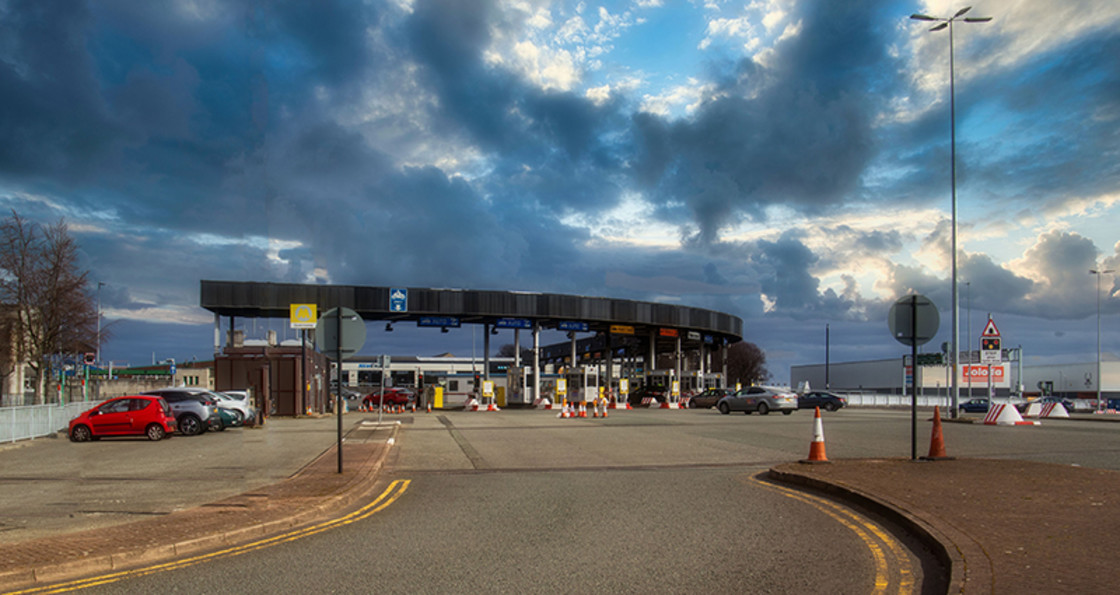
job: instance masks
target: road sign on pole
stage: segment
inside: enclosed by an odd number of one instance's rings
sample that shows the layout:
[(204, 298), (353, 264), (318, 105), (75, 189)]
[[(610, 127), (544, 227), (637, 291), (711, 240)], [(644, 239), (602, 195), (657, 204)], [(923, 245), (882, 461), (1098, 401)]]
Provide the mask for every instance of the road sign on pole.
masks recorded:
[[(939, 316), (936, 306), (925, 296), (914, 294), (899, 299), (892, 305), (888, 317), (888, 324), (892, 335), (898, 342), (911, 346), (911, 362), (918, 362), (917, 347), (931, 340), (937, 332), (939, 325)], [(916, 424), (917, 382), (912, 382), (911, 387), (912, 400), (911, 405), (911, 460), (917, 460), (916, 439)]]
[(343, 307), (337, 307), (323, 314), (316, 325), (315, 332), (316, 345), (327, 357), (335, 361), (336, 367), (335, 407), (337, 420), (337, 451), (338, 473), (343, 473), (342, 424), (342, 360), (353, 356), (365, 344), (366, 332), (364, 321), (355, 311)]
[(1001, 339), (999, 331), (990, 317), (981, 336), (981, 354), (980, 363), (985, 364), (999, 364), (1002, 360)]

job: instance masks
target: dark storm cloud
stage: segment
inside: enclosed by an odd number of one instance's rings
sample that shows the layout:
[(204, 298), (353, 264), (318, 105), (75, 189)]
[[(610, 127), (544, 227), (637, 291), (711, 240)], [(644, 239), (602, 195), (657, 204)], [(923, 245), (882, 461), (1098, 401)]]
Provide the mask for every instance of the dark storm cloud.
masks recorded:
[(859, 189), (860, 178), (876, 147), (870, 122), (880, 105), (878, 94), (884, 88), (875, 72), (890, 68), (883, 37), (866, 19), (865, 7), (842, 3), (813, 3), (801, 17), (804, 30), (797, 36), (779, 45), (769, 68), (744, 59), (721, 84), (719, 91), (689, 119), (670, 123), (652, 114), (638, 114), (634, 119), (637, 162), (634, 168), (636, 181), (663, 210), (662, 217), (678, 222), (680, 204), (698, 227), (701, 242), (715, 241), (720, 228), (731, 223), (740, 214), (761, 221), (768, 206), (785, 205), (804, 212), (829, 208)]
[(434, 116), (442, 132), (455, 136), (466, 135), (470, 142), (496, 157), (494, 174), (490, 176), (488, 192), (500, 201), (533, 200), (561, 214), (569, 209), (592, 211), (609, 208), (618, 201), (618, 187), (610, 172), (621, 164), (618, 149), (605, 139), (619, 132), (626, 122), (618, 113), (619, 103), (609, 102), (602, 106), (570, 93), (538, 89), (510, 73), (485, 64), (482, 53), (490, 41), (489, 27), (496, 17), (492, 3), (464, 3), (451, 0), (429, 0), (418, 2), (403, 29), (414, 57), (424, 68), (425, 79), (437, 95), (438, 111)]
[(92, 18), (84, 6), (66, 2), (16, 0), (5, 5), (0, 24), (0, 137), (0, 174), (17, 178), (31, 178), (45, 174), (71, 179), (83, 179), (109, 160), (117, 129), (102, 98), (85, 45), (85, 33)]
[[(957, 186), (963, 194), (979, 195), (1011, 206), (1038, 205), (1062, 201), (1072, 196), (1089, 196), (1112, 191), (1120, 181), (1120, 149), (1116, 140), (1120, 134), (1120, 63), (1111, 57), (1120, 53), (1120, 33), (1106, 28), (1009, 69), (992, 69), (964, 81), (958, 81), (956, 103), (957, 117)], [(899, 201), (943, 196), (948, 187), (950, 161), (948, 100), (911, 123), (891, 127), (883, 132), (883, 143), (892, 149), (879, 157), (890, 169), (903, 173), (887, 190)]]

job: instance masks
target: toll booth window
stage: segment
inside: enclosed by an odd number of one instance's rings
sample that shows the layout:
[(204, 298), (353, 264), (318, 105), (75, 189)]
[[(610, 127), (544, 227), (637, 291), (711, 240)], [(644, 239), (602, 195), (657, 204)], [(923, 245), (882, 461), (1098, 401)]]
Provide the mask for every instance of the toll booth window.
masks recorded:
[(449, 391), (452, 392), (457, 392), (459, 389), (459, 381), (457, 380), (450, 380), (449, 383)]

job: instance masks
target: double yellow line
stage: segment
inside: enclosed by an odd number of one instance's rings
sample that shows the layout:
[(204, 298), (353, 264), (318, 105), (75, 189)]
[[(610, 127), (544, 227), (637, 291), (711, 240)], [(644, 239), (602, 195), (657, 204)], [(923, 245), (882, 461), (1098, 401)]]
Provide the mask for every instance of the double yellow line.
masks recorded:
[(764, 481), (752, 476), (751, 481), (761, 486), (778, 492), (787, 497), (810, 505), (832, 518), (856, 534), (864, 543), (870, 552), (874, 561), (875, 571), (874, 588), (872, 592), (877, 595), (887, 593), (891, 588), (892, 581), (896, 581), (898, 586), (896, 593), (900, 595), (909, 595), (915, 591), (915, 582), (909, 555), (899, 542), (877, 525), (842, 506), (826, 499)]
[(290, 542), (365, 519), (388, 507), (403, 495), (410, 485), (410, 480), (395, 480), (374, 500), (361, 508), (342, 517), (288, 532), (280, 535), (209, 553), (161, 564), (62, 583), (46, 587), (37, 587), (25, 590), (12, 592), (12, 595), (38, 593), (62, 593), (149, 575), (165, 571), (183, 568), (220, 558), (235, 556)]

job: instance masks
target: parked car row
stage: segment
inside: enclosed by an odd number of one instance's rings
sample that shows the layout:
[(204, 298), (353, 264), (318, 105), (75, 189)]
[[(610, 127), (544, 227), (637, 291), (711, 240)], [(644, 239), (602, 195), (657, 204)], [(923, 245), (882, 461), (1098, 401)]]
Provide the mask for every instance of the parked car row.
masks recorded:
[(230, 395), (197, 387), (169, 387), (145, 392), (141, 394), (112, 398), (84, 412), (69, 422), (68, 434), (71, 440), (77, 442), (94, 440), (108, 436), (145, 436), (154, 441), (163, 439), (176, 431), (185, 436), (197, 435), (207, 431), (222, 431), (229, 427), (239, 427), (256, 417), (247, 394)]

